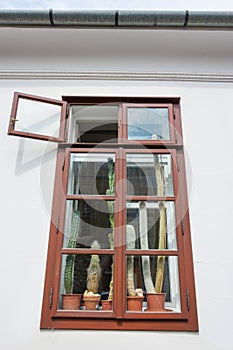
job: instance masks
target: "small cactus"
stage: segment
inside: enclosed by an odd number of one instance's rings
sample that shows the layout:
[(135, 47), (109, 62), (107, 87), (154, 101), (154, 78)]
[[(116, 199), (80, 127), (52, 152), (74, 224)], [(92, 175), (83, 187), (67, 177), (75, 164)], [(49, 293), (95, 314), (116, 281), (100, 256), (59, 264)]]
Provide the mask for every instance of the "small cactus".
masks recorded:
[[(87, 271), (87, 288), (88, 292), (93, 292), (94, 294), (98, 293), (99, 282), (101, 275), (100, 260), (98, 255), (92, 255), (91, 258), (90, 264)], [(95, 240), (92, 244), (91, 249), (100, 249), (100, 246), (98, 242), (96, 241)]]

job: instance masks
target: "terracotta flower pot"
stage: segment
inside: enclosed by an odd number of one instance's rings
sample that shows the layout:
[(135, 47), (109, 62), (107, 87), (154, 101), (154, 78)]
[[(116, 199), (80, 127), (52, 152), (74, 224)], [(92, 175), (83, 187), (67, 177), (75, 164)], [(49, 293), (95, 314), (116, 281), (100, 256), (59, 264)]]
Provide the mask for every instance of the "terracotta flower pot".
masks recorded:
[(148, 305), (147, 311), (163, 311), (161, 312), (165, 311), (164, 305), (165, 303), (166, 293), (148, 293), (146, 294), (147, 302), (147, 307)]
[(142, 308), (143, 296), (128, 296), (127, 299), (127, 309), (130, 311), (142, 311)]
[(100, 296), (98, 295), (94, 295), (92, 296), (88, 296), (83, 298), (84, 302), (84, 303), (86, 310), (96, 310), (98, 307), (100, 299)]
[(79, 309), (80, 305), (81, 298), (81, 294), (63, 294), (62, 297), (62, 309), (65, 310), (75, 310)]
[(102, 306), (102, 310), (112, 310), (112, 300), (102, 300), (101, 302)]

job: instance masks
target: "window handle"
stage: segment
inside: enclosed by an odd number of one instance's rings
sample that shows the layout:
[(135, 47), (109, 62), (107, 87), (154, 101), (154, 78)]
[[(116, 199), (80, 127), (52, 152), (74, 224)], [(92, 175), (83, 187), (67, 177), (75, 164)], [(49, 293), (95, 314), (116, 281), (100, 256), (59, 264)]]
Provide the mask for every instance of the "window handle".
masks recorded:
[(17, 121), (20, 121), (18, 119), (14, 118), (11, 119), (11, 124), (13, 124)]

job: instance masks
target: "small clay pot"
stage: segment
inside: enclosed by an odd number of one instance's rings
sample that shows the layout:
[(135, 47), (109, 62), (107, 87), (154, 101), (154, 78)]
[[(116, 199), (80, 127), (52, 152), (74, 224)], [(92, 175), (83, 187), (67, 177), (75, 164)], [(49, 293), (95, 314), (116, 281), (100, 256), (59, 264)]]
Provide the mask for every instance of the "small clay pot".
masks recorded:
[(62, 309), (65, 310), (75, 310), (79, 309), (80, 305), (81, 298), (81, 294), (63, 294), (62, 297)]
[(112, 300), (102, 300), (101, 302), (102, 306), (102, 310), (112, 310)]
[(147, 307), (148, 305), (147, 311), (159, 311), (161, 312), (165, 311), (164, 305), (165, 303), (166, 293), (148, 293), (146, 294), (147, 302)]
[(92, 296), (88, 296), (83, 298), (84, 302), (84, 307), (85, 305), (86, 310), (96, 310), (98, 308), (100, 299), (100, 296), (94, 295)]
[(142, 306), (143, 298), (145, 297), (141, 296), (128, 296), (127, 299), (127, 309), (130, 311), (142, 311)]

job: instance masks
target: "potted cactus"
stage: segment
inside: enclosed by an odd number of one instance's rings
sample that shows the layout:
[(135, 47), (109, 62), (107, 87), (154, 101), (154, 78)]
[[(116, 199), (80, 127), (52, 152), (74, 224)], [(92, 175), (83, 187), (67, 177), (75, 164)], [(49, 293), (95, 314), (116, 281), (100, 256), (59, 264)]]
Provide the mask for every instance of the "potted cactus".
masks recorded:
[[(165, 256), (157, 256), (156, 277), (154, 283), (152, 280), (150, 268), (150, 261), (149, 256), (142, 256), (142, 267), (144, 279), (145, 286), (147, 294), (148, 311), (164, 311), (164, 305), (165, 301), (166, 293), (162, 293), (163, 281), (164, 277), (165, 261)], [(143, 200), (139, 205), (140, 231), (140, 237), (141, 247), (144, 251), (148, 249), (147, 224), (147, 219), (146, 204)], [(166, 249), (166, 206), (164, 201), (159, 201), (159, 209), (160, 213), (159, 220), (159, 245), (158, 249), (162, 250)], [(155, 174), (157, 182), (157, 195), (160, 197), (164, 197), (165, 193), (164, 188), (164, 178), (162, 169), (156, 154), (155, 159)]]
[[(143, 293), (142, 289), (136, 288), (135, 289), (134, 276), (134, 256), (127, 256), (127, 309), (130, 311), (141, 311), (142, 309), (143, 298)], [(133, 225), (127, 225), (126, 228), (126, 245), (127, 249), (134, 249), (135, 247), (135, 241), (136, 237), (135, 230)]]
[[(112, 201), (107, 201), (108, 208), (109, 212), (109, 219), (111, 230), (111, 231), (108, 236), (109, 244), (111, 249), (114, 249), (114, 202)], [(108, 162), (108, 179), (109, 187), (106, 191), (106, 195), (114, 195), (114, 191), (115, 177), (113, 165), (113, 159), (109, 157)], [(109, 290), (108, 299), (106, 300), (102, 300), (102, 310), (110, 310), (112, 309), (113, 289), (113, 271), (114, 267), (112, 262), (111, 271), (111, 280), (109, 284)]]
[[(100, 260), (98, 255), (94, 254), (91, 256), (91, 260), (89, 266), (87, 270), (87, 288), (85, 292), (84, 293), (83, 298), (85, 305), (86, 310), (93, 310), (97, 309), (99, 304), (100, 298), (100, 294), (98, 294), (98, 291), (99, 283), (101, 275)], [(91, 249), (100, 249), (100, 244), (96, 241), (95, 240), (92, 244)]]
[[(65, 294), (62, 295), (62, 308), (65, 310), (78, 309), (80, 305), (81, 295), (82, 294), (73, 294), (73, 279), (74, 269), (75, 255), (73, 254), (68, 254), (66, 257), (65, 267), (64, 272), (64, 284)], [(68, 239), (67, 248), (73, 249), (76, 247), (76, 243), (78, 235), (80, 222), (80, 215), (78, 210), (72, 212), (72, 214), (70, 235)]]

